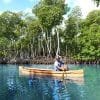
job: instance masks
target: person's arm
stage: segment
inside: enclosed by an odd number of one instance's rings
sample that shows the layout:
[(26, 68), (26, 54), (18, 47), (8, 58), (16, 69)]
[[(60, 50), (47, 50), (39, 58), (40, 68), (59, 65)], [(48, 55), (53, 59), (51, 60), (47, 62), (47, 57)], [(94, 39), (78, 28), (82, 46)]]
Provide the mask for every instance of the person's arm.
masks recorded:
[(60, 61), (60, 68), (59, 69), (63, 71), (68, 71), (69, 70), (68, 66), (65, 65), (63, 61)]
[(57, 64), (58, 66), (57, 61), (55, 61), (54, 65), (54, 69), (56, 72), (57, 68)]
[(67, 65), (66, 67), (65, 63), (62, 67), (63, 72), (64, 71), (68, 71), (69, 69)]

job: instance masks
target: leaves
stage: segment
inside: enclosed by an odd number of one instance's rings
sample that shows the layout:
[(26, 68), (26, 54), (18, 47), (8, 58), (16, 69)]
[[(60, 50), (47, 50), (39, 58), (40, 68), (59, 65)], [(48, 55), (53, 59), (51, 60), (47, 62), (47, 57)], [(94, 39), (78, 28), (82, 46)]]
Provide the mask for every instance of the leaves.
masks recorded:
[(93, 0), (96, 4), (97, 8), (100, 4), (100, 0)]
[(0, 17), (0, 27), (1, 25), (0, 29), (1, 31), (0, 36), (4, 36), (9, 39), (13, 38), (13, 39), (17, 38), (18, 33), (17, 35), (15, 31), (18, 26), (19, 24), (20, 26), (21, 19), (19, 15), (18, 14), (7, 11), (7, 12), (2, 13), (2, 15)]
[(98, 19), (100, 15), (100, 11), (99, 10), (95, 11), (97, 10), (90, 12), (86, 19), (83, 21), (85, 21), (85, 25), (84, 25), (82, 30), (83, 34), (80, 34), (82, 35), (78, 38), (79, 40), (78, 41), (82, 47), (81, 50), (80, 54), (84, 56), (84, 57), (88, 57), (89, 59), (94, 58), (100, 58), (100, 51), (99, 53), (100, 49), (100, 25), (96, 19)]

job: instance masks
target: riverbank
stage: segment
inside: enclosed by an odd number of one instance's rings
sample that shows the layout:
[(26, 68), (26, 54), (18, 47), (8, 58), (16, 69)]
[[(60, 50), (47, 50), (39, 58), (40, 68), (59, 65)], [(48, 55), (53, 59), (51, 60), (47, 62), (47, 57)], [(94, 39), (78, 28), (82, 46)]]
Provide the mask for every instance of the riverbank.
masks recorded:
[[(31, 58), (27, 59), (29, 58), (26, 59), (22, 58), (15, 58), (17, 59), (13, 58), (13, 59), (8, 58), (4, 58), (0, 59), (0, 64), (53, 64), (55, 60), (55, 58), (49, 57), (34, 57), (36, 58), (31, 59), (33, 58), (29, 59)], [(80, 59), (82, 60), (77, 60), (64, 57), (63, 58), (64, 63), (69, 64), (100, 64), (100, 60), (87, 60), (87, 61)]]

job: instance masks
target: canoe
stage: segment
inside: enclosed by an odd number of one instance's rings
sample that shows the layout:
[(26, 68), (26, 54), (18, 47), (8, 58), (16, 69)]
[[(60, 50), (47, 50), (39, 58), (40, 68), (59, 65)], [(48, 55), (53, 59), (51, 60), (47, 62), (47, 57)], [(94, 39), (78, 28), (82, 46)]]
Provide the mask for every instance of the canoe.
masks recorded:
[(79, 78), (84, 76), (84, 72), (83, 69), (77, 70), (61, 71), (55, 71), (51, 69), (45, 69), (35, 68), (29, 67), (19, 66), (19, 74), (22, 75), (33, 75), (46, 76), (56, 77), (67, 78)]

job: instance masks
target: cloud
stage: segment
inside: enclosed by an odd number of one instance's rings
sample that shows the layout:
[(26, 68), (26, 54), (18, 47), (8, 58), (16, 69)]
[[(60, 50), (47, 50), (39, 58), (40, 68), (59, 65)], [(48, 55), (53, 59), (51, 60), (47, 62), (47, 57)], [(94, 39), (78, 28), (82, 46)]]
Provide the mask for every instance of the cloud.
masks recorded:
[(31, 3), (33, 3), (33, 5), (37, 5), (41, 0), (27, 0)]
[(76, 6), (80, 6), (82, 13), (84, 19), (88, 14), (90, 12), (93, 10), (100, 9), (100, 5), (99, 7), (96, 7), (96, 6), (92, 0), (66, 0), (67, 4), (68, 2), (68, 7), (69, 5), (72, 9), (73, 8)]
[(2, 0), (2, 2), (5, 2), (3, 3), (8, 4), (12, 2), (12, 0)]
[(23, 12), (29, 16), (36, 16), (32, 13), (32, 9), (30, 8), (26, 8)]
[(32, 9), (30, 8), (26, 8), (24, 11), (24, 13), (28, 13), (32, 14)]
[(100, 9), (100, 5), (99, 7), (96, 7), (96, 6), (92, 0), (83, 0), (85, 1), (81, 0), (76, 0), (77, 3), (75, 5), (81, 6), (80, 7), (82, 11), (83, 17), (84, 19), (88, 14), (90, 12), (97, 9)]

